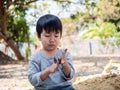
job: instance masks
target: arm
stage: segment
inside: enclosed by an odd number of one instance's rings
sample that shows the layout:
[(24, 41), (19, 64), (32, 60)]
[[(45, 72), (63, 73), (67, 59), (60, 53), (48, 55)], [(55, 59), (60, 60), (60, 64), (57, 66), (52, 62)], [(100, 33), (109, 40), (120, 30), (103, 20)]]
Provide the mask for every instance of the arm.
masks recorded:
[(40, 65), (40, 61), (38, 60), (34, 60), (34, 58), (31, 58), (30, 62), (29, 60), (28, 74), (28, 78), (32, 85), (35, 86), (42, 85), (43, 81), (48, 77), (50, 73), (52, 73), (56, 71), (58, 67), (58, 63), (57, 63), (55, 59), (54, 62), (50, 67), (49, 67), (42, 71), (41, 70)]
[(47, 68), (41, 72), (41, 73), (40, 77), (43, 82), (48, 76), (49, 76), (50, 72), (49, 66), (48, 68)]
[(59, 64), (55, 58), (54, 59), (54, 63), (49, 67), (42, 71), (40, 77), (43, 81), (44, 80), (48, 77), (50, 73), (54, 73), (58, 68)]
[(40, 66), (39, 62), (35, 61), (34, 60), (33, 62), (34, 58), (31, 58), (29, 62), (28, 69), (28, 78), (30, 82), (33, 86), (39, 86), (37, 85), (42, 84), (42, 81), (40, 77), (41, 71), (40, 73), (41, 68), (38, 66)]
[(66, 48), (63, 52), (60, 60), (62, 60), (60, 62), (62, 66), (63, 70), (63, 72), (65, 76), (66, 79), (70, 79), (73, 78), (75, 72), (74, 69), (72, 62), (71, 56), (70, 55), (67, 51), (67, 50)]
[(63, 70), (64, 73), (66, 77), (70, 77), (70, 74), (71, 70), (69, 64), (66, 62), (62, 64)]

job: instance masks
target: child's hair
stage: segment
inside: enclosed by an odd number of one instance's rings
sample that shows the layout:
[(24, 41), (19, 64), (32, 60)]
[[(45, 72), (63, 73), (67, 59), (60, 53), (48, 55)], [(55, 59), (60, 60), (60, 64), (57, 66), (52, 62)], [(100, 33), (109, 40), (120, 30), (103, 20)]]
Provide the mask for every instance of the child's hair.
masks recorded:
[(52, 32), (56, 31), (55, 32), (61, 31), (60, 32), (61, 37), (62, 35), (62, 24), (60, 20), (57, 16), (49, 14), (45, 15), (39, 18), (39, 21), (38, 19), (36, 27), (36, 31), (38, 35), (39, 36), (40, 36), (43, 30), (44, 30), (49, 33)]

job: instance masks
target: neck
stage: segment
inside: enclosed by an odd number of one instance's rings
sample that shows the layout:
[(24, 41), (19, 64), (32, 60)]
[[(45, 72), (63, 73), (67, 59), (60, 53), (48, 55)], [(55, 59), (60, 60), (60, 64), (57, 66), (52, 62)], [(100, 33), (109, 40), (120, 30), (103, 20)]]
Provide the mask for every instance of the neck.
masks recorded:
[(53, 57), (57, 54), (58, 50), (57, 48), (53, 50), (48, 50), (42, 49), (42, 51), (45, 55), (45, 56), (49, 57)]

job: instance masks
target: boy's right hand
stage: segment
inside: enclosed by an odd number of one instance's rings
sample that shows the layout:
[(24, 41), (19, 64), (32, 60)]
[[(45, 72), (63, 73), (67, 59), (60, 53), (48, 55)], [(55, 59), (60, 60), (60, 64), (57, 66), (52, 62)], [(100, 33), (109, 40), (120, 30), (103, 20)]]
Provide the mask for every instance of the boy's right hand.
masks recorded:
[(54, 62), (49, 68), (48, 66), (50, 73), (55, 73), (53, 72), (57, 71), (59, 64), (59, 62), (55, 59), (57, 58), (54, 58)]

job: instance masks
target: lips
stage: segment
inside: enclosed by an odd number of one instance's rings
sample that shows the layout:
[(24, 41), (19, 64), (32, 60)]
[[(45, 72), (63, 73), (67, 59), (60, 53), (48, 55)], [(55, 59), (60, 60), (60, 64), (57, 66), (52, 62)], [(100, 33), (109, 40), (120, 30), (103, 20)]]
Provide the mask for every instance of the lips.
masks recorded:
[(50, 44), (47, 46), (52, 46), (50, 47), (56, 46), (54, 44)]

